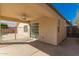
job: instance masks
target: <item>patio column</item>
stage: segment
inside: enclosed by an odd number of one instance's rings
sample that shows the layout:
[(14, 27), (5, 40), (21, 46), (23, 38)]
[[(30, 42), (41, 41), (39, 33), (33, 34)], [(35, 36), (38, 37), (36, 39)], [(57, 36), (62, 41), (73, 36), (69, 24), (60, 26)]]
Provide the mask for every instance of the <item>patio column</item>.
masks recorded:
[(1, 33), (2, 35), (1, 30), (1, 22), (0, 24), (0, 40), (2, 40), (2, 36)]
[(17, 22), (15, 34), (15, 41), (16, 39), (17, 28), (19, 24), (19, 22)]

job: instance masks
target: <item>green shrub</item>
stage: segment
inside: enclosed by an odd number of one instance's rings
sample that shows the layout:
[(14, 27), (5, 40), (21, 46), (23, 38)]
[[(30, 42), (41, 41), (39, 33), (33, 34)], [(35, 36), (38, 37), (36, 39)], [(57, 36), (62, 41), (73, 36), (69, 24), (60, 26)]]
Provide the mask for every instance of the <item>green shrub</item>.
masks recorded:
[(1, 28), (3, 29), (8, 28), (8, 25), (6, 24), (0, 24)]

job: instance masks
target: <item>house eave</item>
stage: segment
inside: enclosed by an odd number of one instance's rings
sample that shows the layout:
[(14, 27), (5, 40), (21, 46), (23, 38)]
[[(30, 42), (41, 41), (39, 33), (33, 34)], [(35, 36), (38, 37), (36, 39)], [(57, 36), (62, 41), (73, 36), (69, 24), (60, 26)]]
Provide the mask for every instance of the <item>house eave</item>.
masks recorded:
[(48, 3), (46, 3), (49, 7), (55, 11), (59, 16), (65, 20), (66, 20), (67, 23), (67, 24), (72, 25), (69, 21), (67, 21), (68, 20), (63, 17), (65, 16), (63, 16), (59, 13), (55, 7)]

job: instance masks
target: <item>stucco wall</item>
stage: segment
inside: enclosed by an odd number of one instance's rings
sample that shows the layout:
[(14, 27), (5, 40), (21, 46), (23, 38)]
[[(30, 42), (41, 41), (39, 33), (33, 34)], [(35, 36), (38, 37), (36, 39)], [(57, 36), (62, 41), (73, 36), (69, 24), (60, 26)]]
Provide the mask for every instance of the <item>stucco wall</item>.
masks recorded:
[[(27, 40), (27, 37), (30, 37), (30, 29), (29, 24), (23, 23), (19, 23), (18, 27), (17, 28), (17, 37), (16, 35), (17, 39), (21, 38), (25, 38), (25, 36)], [(24, 25), (27, 25), (28, 29), (28, 31), (26, 32), (24, 32)]]
[(61, 18), (59, 18), (60, 22), (60, 26), (59, 24), (57, 25), (61, 28), (59, 28), (59, 32), (57, 32), (57, 43), (58, 45), (61, 41), (62, 43), (62, 40), (66, 39), (66, 21)]
[[(66, 21), (63, 19), (58, 15), (53, 15), (53, 17), (51, 18), (46, 18), (48, 17), (37, 19), (39, 20), (33, 21), (31, 22), (38, 22), (39, 24), (39, 39), (37, 40), (44, 42), (55, 45), (57, 45), (63, 40), (66, 38)], [(59, 33), (58, 30), (58, 25), (60, 27), (59, 29)], [(60, 25), (57, 23), (60, 22)], [(60, 20), (60, 21), (59, 22), (59, 20)]]
[(32, 21), (32, 23), (37, 22), (35, 23), (39, 23), (39, 35), (38, 40), (44, 42), (55, 45), (57, 45), (57, 19), (53, 18), (42, 18), (35, 21)]
[(56, 26), (57, 28), (56, 20), (50, 19), (44, 19), (39, 21), (39, 27), (40, 25), (39, 30), (39, 40), (44, 42), (49, 43), (54, 45), (58, 44), (56, 43), (57, 41), (57, 30)]

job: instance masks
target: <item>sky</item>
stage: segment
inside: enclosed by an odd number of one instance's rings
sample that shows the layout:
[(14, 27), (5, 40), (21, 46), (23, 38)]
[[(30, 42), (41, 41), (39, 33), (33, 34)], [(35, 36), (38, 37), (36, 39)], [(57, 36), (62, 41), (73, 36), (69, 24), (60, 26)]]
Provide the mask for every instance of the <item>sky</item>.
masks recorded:
[(77, 10), (79, 9), (79, 4), (75, 3), (52, 3), (51, 5), (55, 7), (58, 11), (59, 13), (65, 17), (65, 19), (71, 22), (72, 22), (73, 26), (74, 25), (76, 24), (73, 22), (76, 18), (77, 14)]

